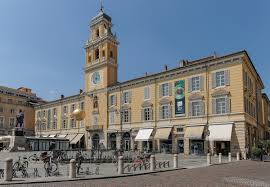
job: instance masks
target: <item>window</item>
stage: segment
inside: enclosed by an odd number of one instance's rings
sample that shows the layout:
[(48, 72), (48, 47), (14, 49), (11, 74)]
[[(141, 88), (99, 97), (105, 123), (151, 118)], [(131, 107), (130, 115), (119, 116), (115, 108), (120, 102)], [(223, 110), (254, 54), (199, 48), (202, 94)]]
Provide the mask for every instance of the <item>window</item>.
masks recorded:
[(63, 109), (64, 115), (66, 115), (68, 111), (68, 106), (64, 106)]
[(51, 127), (51, 110), (48, 110), (47, 123), (47, 129), (50, 129)]
[(0, 107), (0, 113), (3, 113), (4, 111), (3, 107)]
[(96, 37), (99, 37), (99, 29), (96, 29)]
[(110, 58), (113, 58), (113, 53), (114, 52), (110, 51)]
[(130, 121), (129, 118), (130, 120), (129, 112), (130, 114), (129, 110), (124, 110), (122, 116), (123, 114), (123, 122), (126, 123), (130, 122)]
[(182, 127), (178, 127), (177, 130), (177, 132), (184, 132), (184, 128)]
[(42, 117), (45, 117), (46, 116), (46, 112), (47, 111), (43, 110), (42, 115)]
[(201, 106), (201, 102), (199, 101), (194, 101), (194, 103), (193, 101), (191, 105), (192, 107), (192, 116), (198, 116), (202, 115)]
[(80, 109), (83, 110), (84, 110), (84, 102), (81, 102), (80, 105)]
[(88, 57), (88, 62), (91, 62), (92, 61), (91, 56), (90, 54)]
[(105, 50), (102, 50), (102, 57), (105, 57)]
[(8, 103), (11, 104), (12, 103), (12, 99), (8, 99)]
[(76, 109), (76, 105), (74, 104), (72, 104), (71, 107), (70, 111), (71, 113)]
[(23, 104), (23, 101), (18, 101), (18, 104), (21, 105)]
[(148, 121), (151, 120), (151, 108), (144, 108), (143, 110), (144, 114), (143, 112), (144, 117), (144, 121)]
[(15, 109), (10, 109), (10, 113), (13, 114), (15, 114)]
[(94, 115), (96, 116), (93, 116), (93, 126), (97, 126), (98, 124), (98, 116)]
[(116, 95), (111, 95), (110, 98), (110, 106), (116, 105)]
[(98, 108), (98, 97), (96, 96), (94, 96), (93, 103), (93, 108), (96, 109)]
[(144, 100), (146, 100), (150, 99), (150, 87), (145, 87), (144, 90)]
[(84, 120), (82, 121), (80, 121), (80, 126), (81, 128), (85, 127), (84, 124)]
[(95, 52), (95, 60), (99, 59), (99, 49), (96, 49)]
[(129, 92), (124, 92), (123, 95), (123, 102), (124, 104), (129, 103)]
[(71, 119), (70, 122), (71, 129), (72, 128), (76, 128), (76, 123), (75, 119)]
[(56, 118), (57, 116), (57, 109), (55, 107), (53, 110), (53, 117)]
[(192, 83), (192, 90), (190, 91), (195, 91), (200, 90), (200, 77), (198, 76), (199, 77), (195, 77), (191, 78), (191, 83), (192, 81), (191, 85)]
[(114, 124), (115, 122), (115, 112), (113, 111), (114, 112), (110, 112), (109, 115), (109, 122), (110, 124)]
[(57, 129), (57, 119), (54, 119), (53, 122), (53, 127), (51, 128), (56, 129)]
[(216, 113), (218, 114), (222, 114), (226, 113), (226, 98), (217, 98), (216, 101)]
[(4, 117), (0, 117), (0, 128), (3, 128), (4, 126)]
[(161, 119), (168, 119), (170, 116), (170, 109), (169, 105), (163, 105), (161, 108)]
[(9, 124), (10, 128), (13, 128), (15, 125), (15, 118), (10, 118), (9, 120)]
[(64, 129), (67, 128), (67, 122), (64, 118), (62, 125), (63, 130)]
[(216, 72), (216, 87), (226, 86), (225, 85), (225, 71), (219, 71), (221, 72)]
[(162, 83), (162, 96), (168, 96), (169, 94), (169, 84), (168, 83), (164, 83), (163, 85)]

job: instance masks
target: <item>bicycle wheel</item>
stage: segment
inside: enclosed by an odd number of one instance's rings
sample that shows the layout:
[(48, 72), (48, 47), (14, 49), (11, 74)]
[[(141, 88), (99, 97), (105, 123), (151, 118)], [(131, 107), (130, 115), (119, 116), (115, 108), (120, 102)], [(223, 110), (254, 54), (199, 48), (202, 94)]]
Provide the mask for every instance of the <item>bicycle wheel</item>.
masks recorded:
[(14, 171), (18, 171), (19, 169), (19, 162), (18, 161), (13, 164), (13, 169)]
[(50, 172), (56, 172), (58, 169), (58, 165), (55, 163), (53, 161), (50, 165)]
[(35, 154), (33, 155), (32, 155), (27, 159), (31, 162), (29, 163), (35, 163), (39, 161), (39, 159), (37, 155)]

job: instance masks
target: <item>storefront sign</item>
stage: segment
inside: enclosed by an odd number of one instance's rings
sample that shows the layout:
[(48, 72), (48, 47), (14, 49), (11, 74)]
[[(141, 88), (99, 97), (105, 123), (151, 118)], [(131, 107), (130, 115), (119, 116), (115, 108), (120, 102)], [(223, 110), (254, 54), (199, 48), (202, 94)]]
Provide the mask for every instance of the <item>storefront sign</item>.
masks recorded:
[(175, 83), (175, 115), (178, 116), (184, 116), (185, 114), (185, 80), (181, 80), (176, 82)]

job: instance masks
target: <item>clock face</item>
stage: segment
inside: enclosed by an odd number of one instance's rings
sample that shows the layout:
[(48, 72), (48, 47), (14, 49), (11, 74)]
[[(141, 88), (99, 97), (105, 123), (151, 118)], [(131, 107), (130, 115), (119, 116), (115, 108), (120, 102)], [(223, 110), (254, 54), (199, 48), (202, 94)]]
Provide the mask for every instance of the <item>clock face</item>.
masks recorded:
[(101, 77), (99, 73), (100, 72), (94, 72), (92, 76), (92, 80), (93, 84), (99, 84), (101, 79)]

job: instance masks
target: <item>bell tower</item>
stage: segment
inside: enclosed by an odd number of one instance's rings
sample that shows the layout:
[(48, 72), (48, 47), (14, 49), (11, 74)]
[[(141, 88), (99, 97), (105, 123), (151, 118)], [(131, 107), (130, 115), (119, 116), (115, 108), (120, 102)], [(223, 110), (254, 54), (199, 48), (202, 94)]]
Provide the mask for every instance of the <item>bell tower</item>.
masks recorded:
[(87, 92), (100, 89), (105, 88), (112, 85), (117, 83), (117, 50), (118, 42), (116, 36), (111, 32), (112, 25), (112, 21), (111, 17), (106, 14), (103, 10), (102, 6), (97, 16), (93, 17), (91, 21), (90, 28), (91, 32), (90, 36), (85, 45), (86, 55), (85, 78), (85, 89)]
[(112, 18), (103, 11), (103, 7), (101, 7), (100, 12), (91, 20), (90, 27), (91, 33), (85, 45), (86, 54), (85, 75), (85, 92), (87, 93), (87, 97), (85, 97), (85, 110), (86, 114), (85, 119), (85, 124), (87, 132), (87, 140), (86, 144), (89, 149), (94, 149), (98, 147), (102, 141), (104, 145), (106, 145), (107, 139), (105, 131), (106, 131), (108, 122), (108, 113), (107, 109), (108, 103), (108, 96), (106, 88), (111, 86), (117, 83), (117, 71), (118, 67), (117, 58), (117, 50), (118, 42), (116, 36), (111, 32), (112, 24)]

